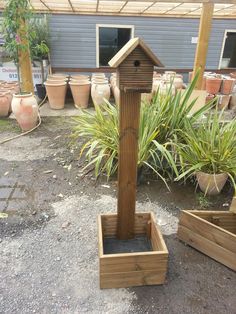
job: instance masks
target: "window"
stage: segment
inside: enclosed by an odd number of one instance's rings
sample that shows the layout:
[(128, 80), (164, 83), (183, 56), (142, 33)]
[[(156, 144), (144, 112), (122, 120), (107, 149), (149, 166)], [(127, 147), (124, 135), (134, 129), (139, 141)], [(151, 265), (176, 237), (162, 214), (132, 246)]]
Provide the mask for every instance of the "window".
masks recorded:
[(133, 32), (134, 30), (133, 26), (129, 26), (105, 25), (97, 25), (97, 65), (98, 67), (103, 66), (108, 66), (108, 62), (133, 36)]
[(236, 66), (236, 30), (227, 30), (226, 32), (225, 30), (225, 35), (224, 37), (221, 55), (220, 61), (219, 68), (235, 68)]

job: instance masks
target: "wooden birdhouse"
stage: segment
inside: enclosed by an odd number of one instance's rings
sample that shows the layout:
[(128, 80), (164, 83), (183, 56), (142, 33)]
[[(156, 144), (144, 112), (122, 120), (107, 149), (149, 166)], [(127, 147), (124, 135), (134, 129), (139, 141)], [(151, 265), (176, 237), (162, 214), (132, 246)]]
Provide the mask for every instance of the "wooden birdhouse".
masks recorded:
[(117, 84), (120, 90), (125, 92), (132, 91), (143, 93), (148, 93), (152, 91), (153, 74), (154, 66), (158, 66), (163, 67), (163, 65), (157, 57), (153, 53), (145, 43), (139, 38), (133, 38), (110, 60), (109, 65), (112, 67), (117, 68)]

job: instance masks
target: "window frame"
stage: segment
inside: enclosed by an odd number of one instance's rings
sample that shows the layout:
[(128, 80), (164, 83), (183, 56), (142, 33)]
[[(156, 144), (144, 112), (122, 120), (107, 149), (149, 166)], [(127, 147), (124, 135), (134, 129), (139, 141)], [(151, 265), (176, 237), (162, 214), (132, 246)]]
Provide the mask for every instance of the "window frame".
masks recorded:
[[(134, 25), (130, 25), (114, 24), (96, 24), (96, 67), (99, 68), (100, 68), (99, 61), (100, 57), (99, 52), (99, 29), (100, 27), (111, 28), (122, 28), (131, 29), (131, 39), (134, 38)], [(101, 67), (105, 67), (107, 66), (103, 66)], [(109, 67), (108, 65), (107, 67)]]
[(224, 35), (222, 43), (221, 51), (218, 67), (218, 69), (221, 69), (221, 65), (224, 51), (226, 39), (227, 37), (227, 33), (229, 32), (236, 33), (236, 29), (226, 29), (224, 33)]

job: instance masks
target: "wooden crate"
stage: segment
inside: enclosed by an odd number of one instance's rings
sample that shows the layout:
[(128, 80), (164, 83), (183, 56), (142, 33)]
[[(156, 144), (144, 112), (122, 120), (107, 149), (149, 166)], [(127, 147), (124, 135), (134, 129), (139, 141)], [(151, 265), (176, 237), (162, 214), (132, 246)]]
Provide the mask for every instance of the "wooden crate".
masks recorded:
[(187, 211), (185, 210), (181, 212), (179, 223), (178, 232), (177, 231), (178, 238), (198, 250), (230, 268), (236, 271), (236, 214), (232, 212), (222, 211), (205, 211), (191, 210)]
[(151, 212), (147, 213), (135, 213), (135, 236), (147, 235), (150, 239), (153, 251), (130, 253), (104, 254), (103, 241), (104, 237), (112, 237), (116, 236), (117, 224), (117, 214), (107, 214), (98, 216), (98, 230), (99, 252), (100, 274), (100, 288), (115, 288), (148, 285), (153, 285), (164, 284), (167, 270), (168, 255), (168, 251), (158, 226), (155, 221), (154, 214)]

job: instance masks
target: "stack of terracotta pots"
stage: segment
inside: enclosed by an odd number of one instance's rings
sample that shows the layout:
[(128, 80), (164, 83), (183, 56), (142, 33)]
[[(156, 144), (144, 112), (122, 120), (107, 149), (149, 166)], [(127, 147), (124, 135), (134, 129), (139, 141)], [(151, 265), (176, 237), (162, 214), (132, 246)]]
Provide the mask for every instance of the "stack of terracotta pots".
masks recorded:
[(110, 98), (111, 91), (110, 90), (110, 86), (106, 77), (104, 73), (93, 73), (92, 75), (91, 84), (92, 82), (91, 92), (92, 100), (95, 105), (101, 105), (104, 103), (104, 99), (109, 100)]
[[(202, 90), (206, 90), (207, 92), (206, 103), (215, 98), (216, 98), (217, 103), (217, 107), (219, 110), (224, 109), (231, 108), (231, 106), (236, 106), (235, 102), (236, 100), (234, 94), (234, 88), (236, 80), (236, 76), (232, 73), (228, 76), (218, 74), (214, 73), (206, 72), (205, 71), (203, 79)], [(189, 83), (191, 80), (192, 76), (192, 72), (190, 72), (189, 75)]]
[(44, 84), (46, 88), (47, 96), (48, 94), (49, 105), (51, 109), (60, 110), (58, 109), (63, 109), (65, 106), (65, 102), (67, 87), (68, 78), (66, 75), (62, 74), (55, 74), (51, 75), (48, 75), (48, 77)]
[(235, 83), (235, 79), (228, 76), (225, 76), (217, 74), (213, 74), (211, 75), (207, 75), (206, 78), (206, 90), (208, 94), (208, 100), (211, 98), (217, 97), (217, 107), (219, 110), (228, 108)]
[(11, 112), (11, 104), (14, 93), (15, 94), (19, 93), (19, 85), (17, 81), (9, 82), (4, 81), (0, 81), (0, 117), (7, 117)]
[(91, 84), (90, 79), (88, 75), (72, 75), (70, 78), (70, 79), (69, 83), (73, 98), (75, 107), (79, 109), (80, 108), (82, 108), (83, 109), (88, 107), (89, 101), (90, 92), (91, 88)]

